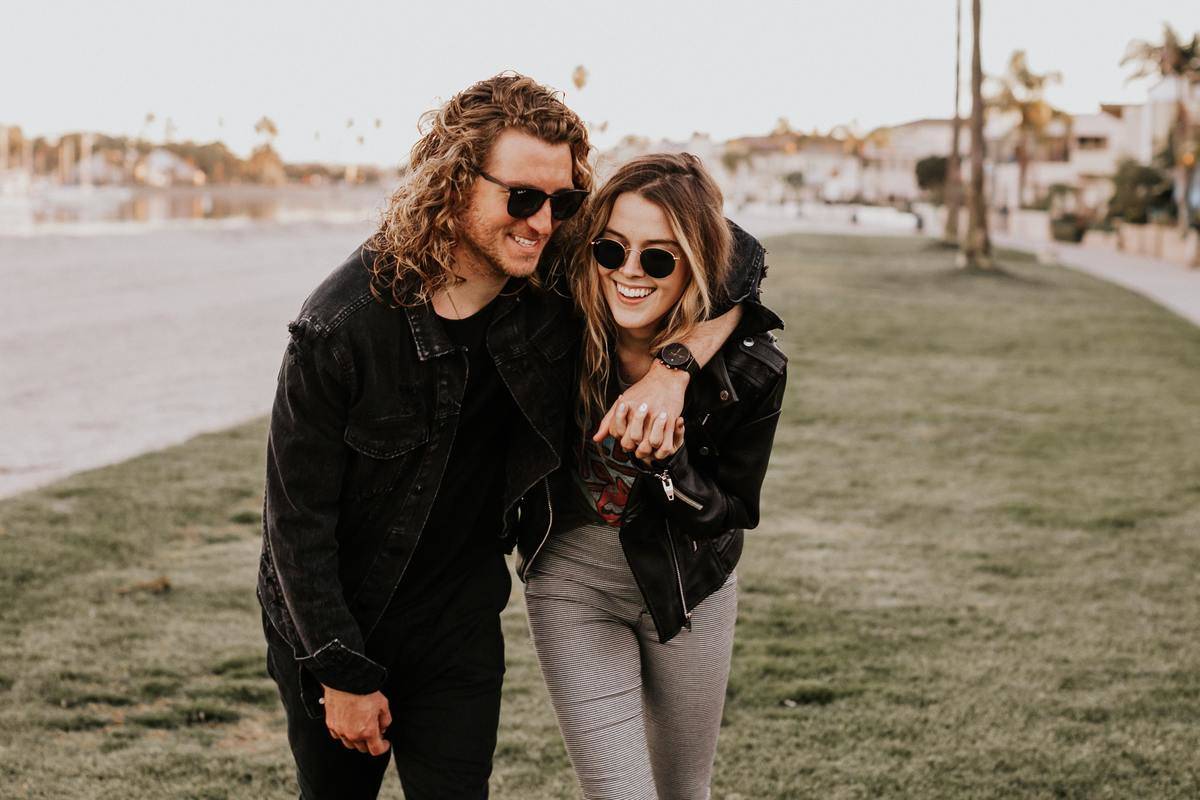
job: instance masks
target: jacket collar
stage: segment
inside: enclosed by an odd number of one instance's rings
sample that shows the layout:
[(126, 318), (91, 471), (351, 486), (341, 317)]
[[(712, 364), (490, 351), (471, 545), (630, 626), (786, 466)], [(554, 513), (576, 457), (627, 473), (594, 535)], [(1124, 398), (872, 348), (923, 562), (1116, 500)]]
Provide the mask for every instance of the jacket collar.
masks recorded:
[(730, 287), (730, 303), (742, 305), (743, 315), (734, 335), (741, 337), (750, 334), (762, 333), (775, 329), (784, 329), (784, 324), (780, 317), (760, 302), (761, 280), (766, 276), (767, 267), (765, 263), (766, 250), (758, 240), (731, 220), (727, 220), (733, 238), (731, 260), (737, 275), (745, 276), (741, 285)]
[(454, 349), (454, 345), (434, 312), (431, 304), (427, 302), (417, 305), (406, 305), (404, 309), (411, 331), (419, 360), (423, 361), (446, 354)]
[[(425, 361), (455, 351), (456, 346), (447, 333), (440, 319), (434, 311), (430, 302), (403, 306), (412, 335), (419, 361)], [(493, 302), (497, 304), (492, 324), (508, 313), (514, 308), (527, 284), (525, 280), (511, 279)]]

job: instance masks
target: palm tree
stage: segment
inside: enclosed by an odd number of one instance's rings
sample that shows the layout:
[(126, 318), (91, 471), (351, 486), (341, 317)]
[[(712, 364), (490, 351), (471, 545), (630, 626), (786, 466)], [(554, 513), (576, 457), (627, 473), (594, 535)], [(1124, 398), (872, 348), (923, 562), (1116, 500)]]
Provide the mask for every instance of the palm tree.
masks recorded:
[(959, 108), (960, 103), (961, 47), (961, 0), (955, 0), (956, 10), (956, 39), (954, 113), (952, 128), (952, 148), (947, 167), (945, 198), (947, 207), (947, 217), (943, 238), (948, 243), (957, 244), (959, 236), (958, 225), (961, 202), (961, 172), (960, 145), (961, 116)]
[(1177, 104), (1171, 144), (1168, 154), (1174, 177), (1174, 193), (1178, 208), (1177, 220), (1182, 233), (1186, 232), (1191, 216), (1188, 192), (1196, 159), (1196, 143), (1193, 139), (1186, 98), (1192, 87), (1200, 81), (1200, 33), (1194, 34), (1190, 42), (1184, 42), (1169, 24), (1164, 24), (1163, 40), (1161, 44), (1154, 44), (1141, 40), (1131, 41), (1121, 62), (1122, 67), (1133, 62), (1135, 70), (1128, 79), (1130, 81), (1156, 74), (1164, 80), (1174, 78), (1177, 89)]
[(980, 34), (981, 0), (972, 0), (973, 22), (972, 76), (971, 151), (971, 175), (969, 199), (969, 224), (966, 238), (963, 242), (960, 257), (962, 265), (968, 269), (989, 269), (993, 268), (990, 240), (988, 234), (984, 193), (984, 102), (982, 92), (982, 76)]
[(264, 137), (267, 145), (270, 145), (278, 134), (278, 130), (276, 124), (268, 116), (264, 116), (254, 125), (254, 131)]
[(1052, 121), (1061, 121), (1067, 126), (1066, 140), (1070, 140), (1071, 116), (1050, 105), (1043, 97), (1047, 84), (1061, 82), (1062, 77), (1060, 72), (1035, 73), (1028, 67), (1025, 50), (1016, 50), (1011, 54), (1006, 73), (995, 80), (999, 88), (987, 103), (1000, 112), (1017, 116), (1015, 153), (1018, 163), (1018, 205), (1025, 206), (1028, 167), (1034, 146), (1045, 137), (1046, 129)]

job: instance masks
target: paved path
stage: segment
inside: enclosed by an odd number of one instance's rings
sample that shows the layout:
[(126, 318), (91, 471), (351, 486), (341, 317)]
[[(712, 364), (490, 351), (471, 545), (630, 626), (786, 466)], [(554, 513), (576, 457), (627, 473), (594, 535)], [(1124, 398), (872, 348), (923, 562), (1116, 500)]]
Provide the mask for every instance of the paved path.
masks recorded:
[(1082, 247), (1074, 244), (1059, 242), (1033, 242), (996, 234), (992, 239), (995, 246), (1023, 250), (1035, 253), (1044, 260), (1056, 262), (1127, 288), (1152, 300), (1200, 326), (1200, 269), (1192, 269), (1169, 262), (1153, 258)]

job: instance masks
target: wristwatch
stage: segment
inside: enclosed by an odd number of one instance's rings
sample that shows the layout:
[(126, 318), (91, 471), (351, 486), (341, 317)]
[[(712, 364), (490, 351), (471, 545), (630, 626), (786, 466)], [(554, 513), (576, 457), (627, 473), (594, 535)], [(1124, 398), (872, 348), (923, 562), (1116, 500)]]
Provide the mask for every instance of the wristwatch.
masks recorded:
[(700, 367), (689, 350), (684, 344), (676, 342), (667, 344), (656, 355), (656, 359), (669, 368), (683, 370), (692, 378), (700, 373)]

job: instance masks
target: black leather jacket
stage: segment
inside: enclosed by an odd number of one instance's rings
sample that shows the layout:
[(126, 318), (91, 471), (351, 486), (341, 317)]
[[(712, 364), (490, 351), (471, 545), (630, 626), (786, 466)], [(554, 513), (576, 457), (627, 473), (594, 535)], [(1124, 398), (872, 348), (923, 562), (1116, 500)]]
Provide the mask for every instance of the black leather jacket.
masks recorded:
[[(466, 380), (466, 354), (452, 344), (428, 304), (394, 308), (373, 298), (367, 265), (374, 256), (359, 249), (310, 295), (290, 328), (291, 338), (281, 367), (269, 430), (262, 547), (257, 591), (267, 622), (290, 644), (301, 670), (301, 689), (311, 714), (318, 715), (319, 683), (362, 695), (378, 689), (387, 669), (367, 656), (365, 646), (402, 579), (439, 489), (454, 436)], [(573, 356), (581, 328), (567, 297), (514, 280), (499, 299), (486, 339), (499, 373), (520, 409), (519, 422), (508, 432), (504, 472), (504, 546), (510, 547), (532, 520), (522, 512), (549, 497), (547, 477), (560, 465), (567, 420), (575, 398), (569, 393), (576, 364)], [(727, 288), (731, 302), (742, 302), (745, 320), (774, 315), (757, 304), (763, 261), (742, 259)]]
[[(685, 445), (666, 461), (644, 471), (634, 481), (621, 520), (619, 539), (662, 642), (670, 641), (684, 625), (690, 626), (691, 610), (722, 585), (740, 560), (745, 530), (758, 525), (760, 491), (770, 457), (785, 388), (787, 359), (768, 330), (783, 326), (778, 317), (761, 307), (755, 315), (747, 315), (739, 328), (688, 387), (683, 415), (686, 423)], [(561, 530), (565, 521), (554, 522), (555, 513), (568, 513), (578, 505), (568, 493), (579, 492), (564, 467), (549, 480), (545, 497), (523, 509), (526, 519), (518, 545), (518, 574), (524, 581), (553, 530)]]

